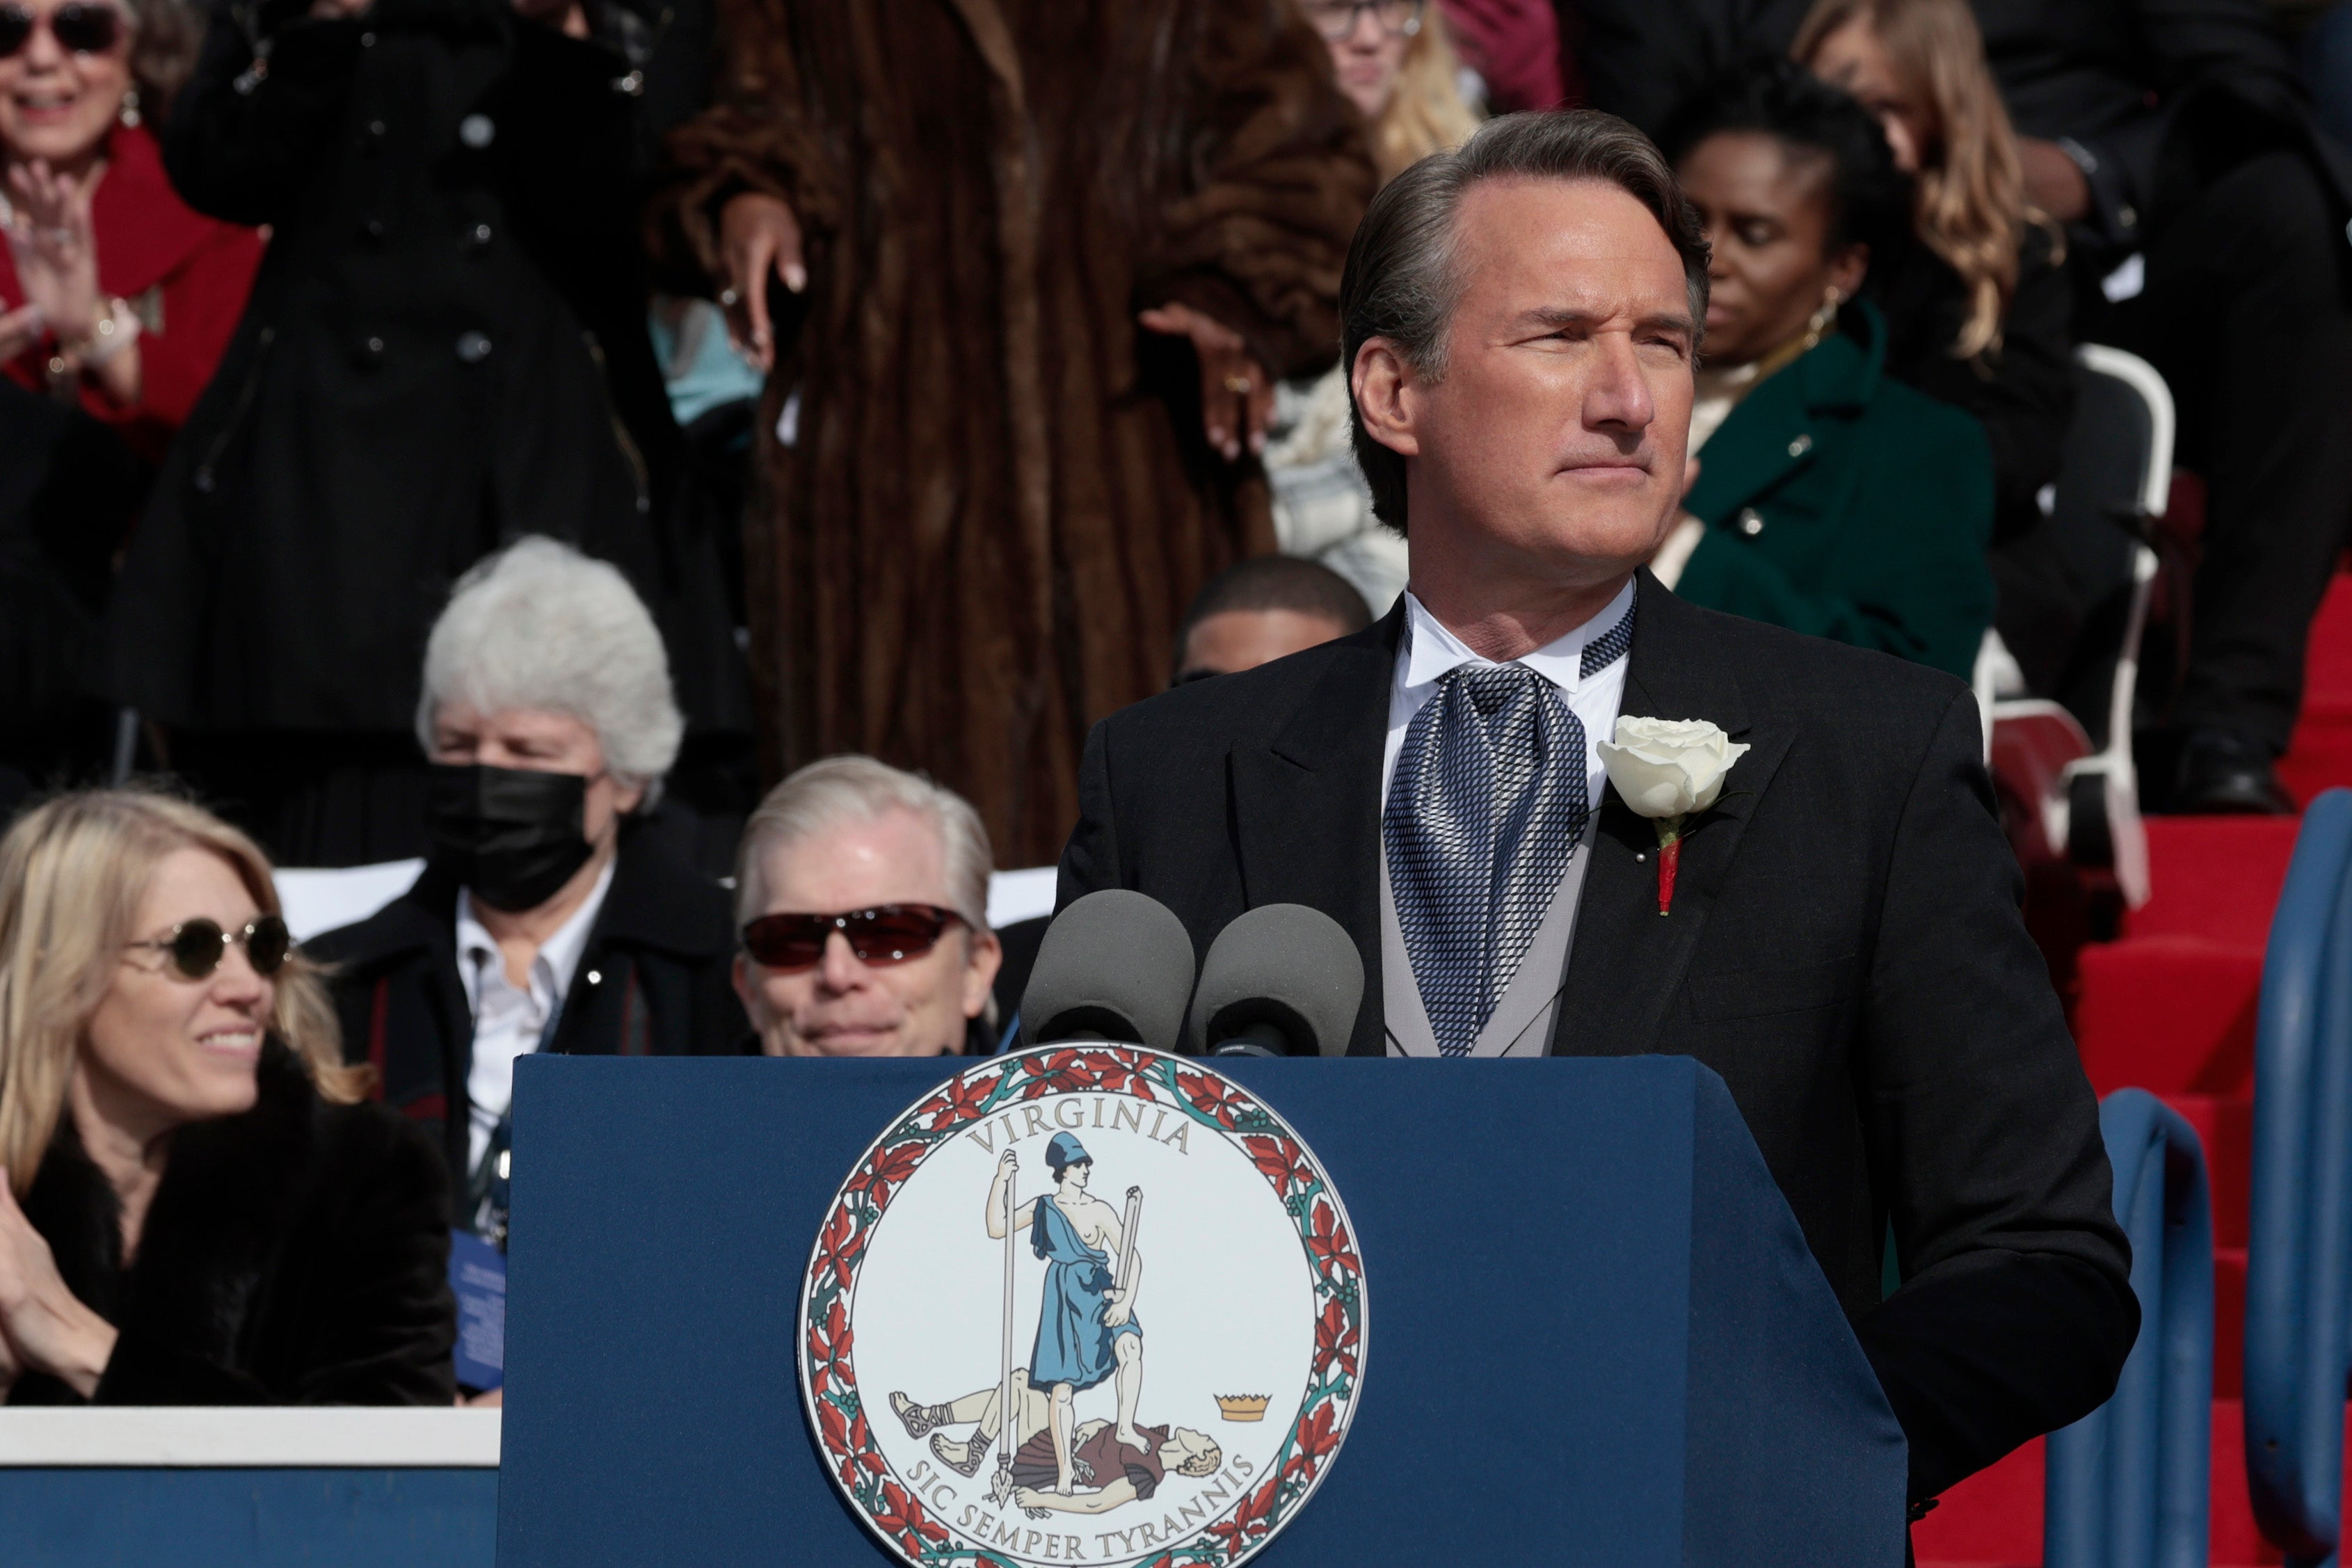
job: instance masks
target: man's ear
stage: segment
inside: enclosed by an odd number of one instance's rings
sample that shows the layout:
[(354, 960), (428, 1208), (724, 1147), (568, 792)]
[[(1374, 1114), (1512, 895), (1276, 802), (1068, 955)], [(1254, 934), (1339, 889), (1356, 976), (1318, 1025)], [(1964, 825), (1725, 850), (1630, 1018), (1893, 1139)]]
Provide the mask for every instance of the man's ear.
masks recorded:
[(746, 1014), (757, 1027), (760, 1018), (761, 1000), (750, 973), (750, 961), (745, 953), (738, 952), (734, 957), (731, 967), (732, 986)]
[(1404, 457), (1418, 456), (1419, 445), (1412, 413), (1420, 377), (1389, 340), (1373, 336), (1360, 347), (1351, 371), (1350, 384), (1358, 415), (1369, 434), (1381, 445)]
[(986, 1007), (994, 981), (1003, 963), (1003, 952), (1000, 940), (992, 930), (982, 928), (969, 934), (968, 956), (962, 978), (961, 1011), (967, 1019), (980, 1017)]

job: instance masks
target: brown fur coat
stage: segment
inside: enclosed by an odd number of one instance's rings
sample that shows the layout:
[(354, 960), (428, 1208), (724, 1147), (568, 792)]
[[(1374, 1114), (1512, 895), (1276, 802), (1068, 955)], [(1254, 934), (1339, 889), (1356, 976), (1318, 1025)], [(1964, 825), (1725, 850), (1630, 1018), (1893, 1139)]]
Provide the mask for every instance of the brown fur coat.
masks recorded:
[[(1003, 866), (1050, 863), (1076, 819), (1076, 769), (1087, 726), (1165, 683), (1176, 619), (1208, 575), (1273, 545), (1263, 479), (1254, 463), (1223, 464), (1202, 438), (1197, 371), (1189, 345), (1140, 331), (1138, 309), (1183, 301), (1234, 329), (1278, 377), (1328, 364), (1337, 350), (1336, 294), (1347, 246), (1375, 183), (1358, 116), (1331, 83), (1324, 45), (1276, 0), (720, 0), (728, 49), (712, 109), (671, 136), (675, 179), (656, 210), (655, 242), (668, 268), (718, 287), (717, 215), (729, 195), (761, 190), (788, 199), (804, 227), (809, 282), (796, 332), (785, 321), (761, 426), (765, 498), (747, 530), (747, 589), (772, 768), (853, 749), (930, 772), (979, 805)], [(795, 440), (785, 447), (773, 432), (786, 395), (797, 392)]]

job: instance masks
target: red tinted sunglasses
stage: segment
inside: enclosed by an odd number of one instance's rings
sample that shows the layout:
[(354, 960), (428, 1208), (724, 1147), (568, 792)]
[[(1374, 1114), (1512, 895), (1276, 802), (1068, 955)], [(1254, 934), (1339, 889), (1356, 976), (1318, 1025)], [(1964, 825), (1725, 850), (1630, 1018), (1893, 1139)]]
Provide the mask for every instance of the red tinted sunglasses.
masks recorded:
[(0, 58), (13, 57), (27, 45), (37, 26), (44, 21), (60, 47), (76, 54), (101, 54), (112, 49), (125, 33), (123, 14), (113, 5), (81, 0), (69, 0), (42, 18), (20, 5), (0, 5)]
[(863, 963), (875, 965), (892, 964), (920, 957), (931, 950), (950, 923), (966, 923), (956, 911), (928, 904), (891, 904), (836, 914), (774, 912), (748, 922), (741, 933), (746, 951), (762, 967), (788, 971), (810, 968), (821, 961), (828, 938), (837, 930), (845, 936), (854, 954)]

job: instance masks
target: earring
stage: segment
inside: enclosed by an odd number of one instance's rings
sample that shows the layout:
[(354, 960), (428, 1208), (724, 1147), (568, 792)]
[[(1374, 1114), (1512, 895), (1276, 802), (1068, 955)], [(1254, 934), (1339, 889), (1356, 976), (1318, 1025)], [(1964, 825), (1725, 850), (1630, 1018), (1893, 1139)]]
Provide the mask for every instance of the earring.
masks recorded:
[(1822, 302), (1809, 319), (1808, 331), (1804, 342), (1806, 351), (1815, 347), (1835, 321), (1839, 305), (1843, 298), (1842, 291), (1833, 284), (1827, 288)]
[(138, 90), (134, 86), (126, 89), (119, 115), (120, 123), (126, 128), (137, 128), (142, 122)]

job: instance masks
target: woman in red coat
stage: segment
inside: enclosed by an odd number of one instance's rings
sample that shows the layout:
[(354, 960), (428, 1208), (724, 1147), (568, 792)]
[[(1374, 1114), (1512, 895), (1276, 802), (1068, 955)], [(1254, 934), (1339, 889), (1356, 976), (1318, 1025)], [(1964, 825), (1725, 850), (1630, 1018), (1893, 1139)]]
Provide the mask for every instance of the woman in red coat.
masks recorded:
[(134, 6), (121, 0), (14, 0), (0, 8), (0, 153), (7, 170), (0, 198), (0, 374), (74, 403), (118, 431), (137, 455), (154, 463), (210, 377), (240, 316), (262, 249), (257, 232), (195, 215), (172, 191), (142, 112), (155, 113), (175, 53), (172, 17), (159, 6)]

